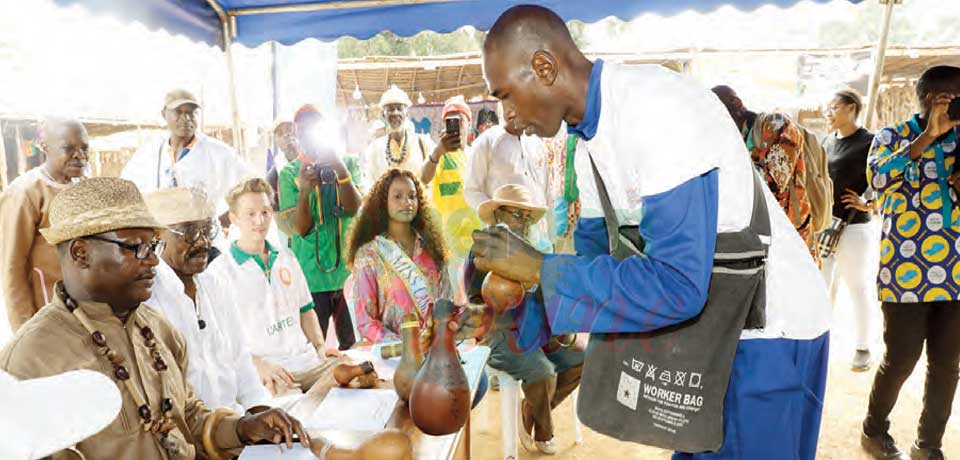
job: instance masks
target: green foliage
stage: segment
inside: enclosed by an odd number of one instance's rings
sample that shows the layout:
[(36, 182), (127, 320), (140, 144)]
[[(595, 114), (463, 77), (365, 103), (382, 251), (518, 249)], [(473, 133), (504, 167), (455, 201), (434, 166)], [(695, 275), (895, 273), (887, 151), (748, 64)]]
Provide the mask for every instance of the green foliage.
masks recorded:
[[(427, 56), (476, 52), (480, 52), (486, 32), (477, 30), (471, 27), (464, 27), (453, 32), (443, 34), (430, 31), (425, 31), (410, 37), (401, 37), (387, 30), (367, 40), (360, 40), (350, 37), (345, 37), (338, 40), (338, 48), (339, 58), (358, 58), (370, 56)], [(576, 43), (582, 47), (586, 45), (584, 38), (584, 32), (585, 24), (579, 21), (571, 21), (568, 25)]]

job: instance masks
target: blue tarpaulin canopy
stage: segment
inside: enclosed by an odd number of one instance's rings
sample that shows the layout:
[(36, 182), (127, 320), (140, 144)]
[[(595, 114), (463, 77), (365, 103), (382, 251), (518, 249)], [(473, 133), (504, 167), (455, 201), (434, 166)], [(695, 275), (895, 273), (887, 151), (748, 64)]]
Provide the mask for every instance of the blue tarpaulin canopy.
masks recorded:
[[(142, 23), (151, 29), (160, 29), (224, 48), (229, 69), (234, 126), (234, 145), (242, 148), (239, 132), (239, 118), (234, 81), (234, 67), (229, 45), (235, 41), (253, 48), (270, 40), (289, 45), (308, 38), (332, 40), (345, 36), (367, 39), (385, 30), (401, 36), (409, 36), (423, 31), (450, 32), (468, 25), (481, 30), (487, 30), (505, 9), (515, 5), (535, 3), (550, 8), (566, 20), (593, 22), (612, 16), (625, 20), (630, 20), (644, 13), (668, 15), (688, 10), (707, 12), (729, 4), (744, 11), (770, 4), (782, 7), (792, 6), (800, 0), (53, 0), (60, 5), (80, 4), (95, 13), (102, 13)], [(878, 0), (887, 5), (877, 56), (877, 69), (881, 68), (892, 6), (902, 0)], [(874, 105), (877, 82), (876, 71), (872, 80), (868, 109)], [(860, 3), (865, 0), (846, 0), (852, 3)], [(811, 0), (822, 4), (830, 0)], [(868, 111), (868, 122), (873, 113)]]
[[(54, 0), (61, 5), (81, 4), (93, 12), (104, 12), (125, 19), (138, 21), (153, 29), (162, 29), (213, 45), (223, 46), (221, 12), (230, 26), (233, 40), (252, 48), (270, 40), (289, 45), (308, 38), (331, 40), (344, 36), (365, 39), (387, 30), (402, 36), (410, 36), (425, 30), (447, 33), (468, 25), (481, 30), (487, 30), (504, 10), (516, 4), (535, 3), (551, 8), (566, 20), (594, 22), (610, 16), (630, 20), (644, 13), (668, 15), (688, 10), (711, 11), (727, 4), (743, 10), (750, 10), (769, 4), (785, 7), (791, 6), (800, 0), (468, 0), (140, 0)], [(858, 4), (864, 0), (847, 0)]]

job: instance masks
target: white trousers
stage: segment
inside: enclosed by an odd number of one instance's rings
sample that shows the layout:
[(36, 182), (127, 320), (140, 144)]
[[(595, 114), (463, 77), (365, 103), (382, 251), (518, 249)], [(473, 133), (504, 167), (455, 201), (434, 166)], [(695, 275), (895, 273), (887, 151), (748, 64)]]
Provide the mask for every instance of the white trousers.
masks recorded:
[(854, 323), (855, 344), (858, 350), (868, 350), (871, 342), (874, 337), (875, 325), (879, 324), (879, 315), (877, 285), (877, 276), (879, 264), (880, 230), (879, 219), (874, 218), (868, 223), (848, 225), (841, 236), (834, 254), (822, 261), (822, 272), (828, 288), (832, 305), (837, 306), (840, 284), (844, 285), (852, 303)]

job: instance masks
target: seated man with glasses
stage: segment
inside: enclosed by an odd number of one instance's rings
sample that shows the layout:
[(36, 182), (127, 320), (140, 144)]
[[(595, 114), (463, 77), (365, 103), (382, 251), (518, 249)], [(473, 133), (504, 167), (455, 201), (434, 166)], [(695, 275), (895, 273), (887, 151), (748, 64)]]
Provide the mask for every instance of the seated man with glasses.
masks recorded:
[(186, 376), (198, 397), (211, 407), (228, 407), (238, 412), (261, 410), (271, 397), (258, 376), (251, 354), (243, 343), (231, 340), (240, 325), (235, 323), (234, 307), (237, 302), (234, 296), (235, 288), (206, 270), (211, 243), (220, 231), (213, 206), (201, 190), (186, 188), (172, 188), (152, 192), (146, 196), (146, 202), (152, 214), (164, 228), (160, 230), (159, 235), (166, 248), (156, 269), (157, 275), (151, 298), (145, 303), (160, 312), (185, 337), (190, 363)]
[(118, 416), (103, 430), (70, 448), (74, 455), (58, 451), (53, 458), (74, 458), (129, 460), (174, 460), (226, 458), (237, 456), (242, 446), (262, 441), (284, 441), (290, 449), (295, 433), (307, 448), (311, 442), (298, 421), (278, 408), (243, 416), (225, 408), (213, 410), (194, 394), (186, 374), (195, 367), (185, 339), (157, 310), (140, 307), (151, 297), (163, 242), (156, 239), (161, 226), (149, 211), (133, 182), (115, 178), (91, 178), (63, 190), (50, 202), (49, 225), (40, 232), (57, 250), (64, 279), (56, 284), (52, 300), (22, 326), (14, 338), (0, 351), (0, 369), (20, 380), (40, 378), (82, 369), (103, 373), (116, 383), (122, 402)]
[[(496, 316), (492, 330), (485, 339), (491, 350), (488, 366), (501, 371), (522, 382), (522, 387), (525, 398), (521, 406), (521, 420), (523, 429), (519, 432), (522, 445), (529, 451), (537, 450), (544, 454), (553, 455), (557, 453), (557, 445), (554, 439), (554, 426), (551, 412), (578, 387), (583, 369), (584, 355), (583, 351), (574, 346), (576, 335), (553, 337), (550, 342), (542, 348), (524, 352), (518, 347), (511, 334), (515, 319), (513, 309)], [(517, 235), (530, 241), (531, 228), (544, 217), (546, 209), (537, 203), (528, 187), (524, 185), (507, 184), (496, 189), (491, 199), (482, 202), (478, 207), (479, 217), (484, 224), (505, 226)], [(471, 304), (484, 304), (481, 292), (484, 279), (487, 273), (476, 268), (473, 264), (475, 254), (471, 253), (464, 278)], [(549, 251), (549, 242), (532, 242), (545, 251)], [(527, 294), (529, 301), (533, 301), (535, 288), (531, 286)]]

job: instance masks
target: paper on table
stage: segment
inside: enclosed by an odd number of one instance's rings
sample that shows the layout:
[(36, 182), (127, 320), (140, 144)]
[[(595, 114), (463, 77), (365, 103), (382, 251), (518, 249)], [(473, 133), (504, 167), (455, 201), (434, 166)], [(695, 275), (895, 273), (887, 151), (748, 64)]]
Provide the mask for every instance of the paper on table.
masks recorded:
[(333, 388), (327, 395), (311, 416), (303, 422), (304, 427), (311, 430), (377, 431), (383, 430), (390, 418), (398, 400), (396, 392), (391, 389), (355, 389)]
[(238, 460), (316, 460), (316, 456), (311, 450), (304, 448), (300, 445), (296, 444), (293, 449), (288, 449), (284, 446), (282, 450), (279, 445), (263, 445), (249, 446), (245, 447)]

